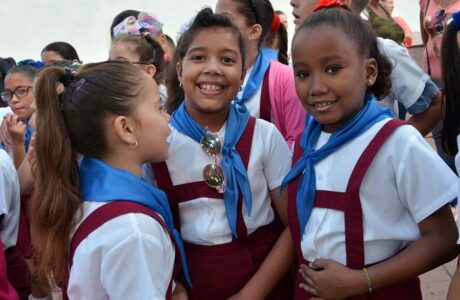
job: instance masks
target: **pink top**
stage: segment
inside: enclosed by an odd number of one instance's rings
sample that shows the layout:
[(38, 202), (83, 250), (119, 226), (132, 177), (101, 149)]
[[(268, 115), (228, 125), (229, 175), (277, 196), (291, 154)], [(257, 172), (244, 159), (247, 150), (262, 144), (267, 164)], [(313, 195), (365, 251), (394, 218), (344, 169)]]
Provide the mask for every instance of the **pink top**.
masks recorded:
[(269, 93), (273, 119), (275, 125), (289, 145), (290, 148), (295, 140), (296, 136), (300, 135), (303, 131), (305, 126), (305, 120), (306, 112), (299, 99), (296, 93), (294, 73), (291, 67), (272, 60), (269, 71)]
[[(435, 29), (435, 25), (439, 24), (439, 18), (435, 17), (440, 14), (440, 9), (434, 0), (419, 0), (420, 8), (423, 17), (423, 21), (421, 25), (428, 34), (428, 40), (426, 45), (427, 49), (427, 60), (425, 61), (424, 70), (430, 75), (432, 79), (436, 79), (440, 80), (442, 76), (441, 71), (440, 52), (442, 40), (442, 34), (437, 33)], [(446, 27), (451, 16), (451, 15), (460, 9), (460, 1), (457, 1), (447, 7), (446, 12), (442, 20), (444, 28)]]

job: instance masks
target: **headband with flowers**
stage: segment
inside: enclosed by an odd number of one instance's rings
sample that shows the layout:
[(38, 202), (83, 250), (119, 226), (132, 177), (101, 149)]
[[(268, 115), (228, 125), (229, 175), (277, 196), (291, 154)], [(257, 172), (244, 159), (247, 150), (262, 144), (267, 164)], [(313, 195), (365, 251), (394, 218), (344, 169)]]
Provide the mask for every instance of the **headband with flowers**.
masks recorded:
[(161, 30), (164, 24), (158, 20), (155, 16), (150, 14), (141, 12), (137, 18), (131, 16), (126, 18), (120, 23), (113, 28), (114, 37), (116, 38), (123, 35), (141, 35), (142, 32), (148, 32), (153, 35), (156, 35), (161, 32)]

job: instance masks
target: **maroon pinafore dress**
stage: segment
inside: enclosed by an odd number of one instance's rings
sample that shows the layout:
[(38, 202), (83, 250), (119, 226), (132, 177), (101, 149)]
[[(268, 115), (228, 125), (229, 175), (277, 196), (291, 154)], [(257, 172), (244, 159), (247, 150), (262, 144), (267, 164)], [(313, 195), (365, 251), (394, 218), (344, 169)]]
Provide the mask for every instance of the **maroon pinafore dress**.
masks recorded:
[[(343, 211), (345, 218), (345, 231), (347, 267), (354, 269), (361, 269), (366, 266), (365, 262), (363, 232), (363, 213), (359, 193), (361, 185), (368, 169), (381, 147), (391, 134), (400, 126), (405, 123), (399, 120), (391, 120), (383, 126), (363, 152), (358, 161), (351, 175), (345, 192), (340, 192), (317, 190), (314, 202), (314, 207), (333, 209)], [(415, 278), (402, 282), (374, 291), (368, 294), (352, 297), (346, 299), (361, 300), (369, 299), (376, 300), (405, 300), (409, 299), (414, 300), (422, 299), (419, 278)], [(301, 264), (308, 265), (309, 262), (304, 259), (301, 248), (301, 236), (296, 205), (296, 193), (300, 175), (289, 187), (288, 217), (292, 238), (298, 259), (297, 270), (299, 270)], [(301, 275), (296, 271), (294, 299), (301, 300), (310, 299), (311, 296), (297, 286), (303, 281)], [(300, 146), (300, 139), (298, 138), (295, 143), (293, 164), (302, 156), (302, 150)]]

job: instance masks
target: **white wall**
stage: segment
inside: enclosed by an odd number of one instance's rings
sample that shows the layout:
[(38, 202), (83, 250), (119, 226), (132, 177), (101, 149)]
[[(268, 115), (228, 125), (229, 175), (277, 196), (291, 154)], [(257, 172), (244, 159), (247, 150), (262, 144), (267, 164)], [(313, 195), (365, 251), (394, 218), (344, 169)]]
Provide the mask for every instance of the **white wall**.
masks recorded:
[[(103, 60), (107, 58), (110, 41), (109, 34), (109, 27), (114, 16), (125, 9), (133, 9), (154, 12), (165, 24), (164, 31), (174, 38), (183, 23), (190, 19), (204, 6), (214, 7), (217, 0), (0, 0), (0, 57), (13, 56), (17, 61), (27, 58), (40, 59), (40, 50), (49, 43), (60, 40), (68, 42), (76, 48), (82, 60), (88, 62)], [(415, 23), (418, 19), (418, 0), (395, 0), (396, 4), (395, 14), (405, 17), (409, 24), (415, 28)], [(279, 9), (285, 12), (292, 22), (291, 9), (289, 5), (289, 0), (272, 0), (275, 9)], [(292, 36), (294, 26), (290, 26), (290, 36)]]

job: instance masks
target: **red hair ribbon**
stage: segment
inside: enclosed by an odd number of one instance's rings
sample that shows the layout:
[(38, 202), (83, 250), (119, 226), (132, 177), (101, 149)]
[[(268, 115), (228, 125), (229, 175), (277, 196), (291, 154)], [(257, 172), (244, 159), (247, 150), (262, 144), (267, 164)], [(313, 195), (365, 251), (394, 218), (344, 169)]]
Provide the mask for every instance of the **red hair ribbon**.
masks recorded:
[(335, 7), (345, 7), (345, 3), (344, 5), (340, 0), (321, 0), (316, 6), (313, 12), (315, 12), (321, 9)]
[(273, 18), (272, 25), (270, 31), (271, 33), (276, 32), (278, 31), (281, 23), (280, 20), (279, 16), (275, 14), (273, 14)]

